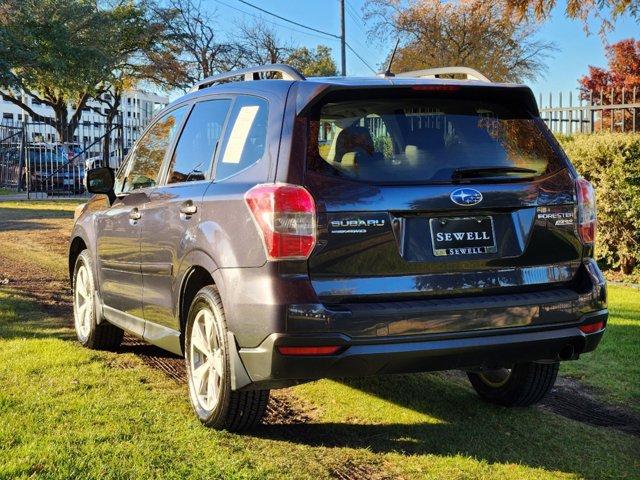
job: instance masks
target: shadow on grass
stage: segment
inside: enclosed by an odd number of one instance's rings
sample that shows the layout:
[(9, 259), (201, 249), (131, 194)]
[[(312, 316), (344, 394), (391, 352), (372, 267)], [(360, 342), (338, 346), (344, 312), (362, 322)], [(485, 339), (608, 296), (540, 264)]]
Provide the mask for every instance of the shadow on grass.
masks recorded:
[(8, 207), (4, 208), (0, 207), (0, 231), (24, 231), (47, 230), (56, 227), (38, 220), (46, 220), (55, 219), (53, 220), (65, 219), (72, 220), (73, 216), (73, 212), (67, 210), (45, 209), (23, 208)]
[[(380, 424), (320, 423), (263, 426), (257, 436), (315, 446), (365, 449), (378, 453), (396, 453), (404, 455), (459, 455), (493, 463), (515, 463), (544, 469), (570, 472), (589, 478), (624, 477), (623, 472), (613, 469), (620, 466), (620, 458), (616, 459), (608, 448), (602, 448), (602, 440), (610, 432), (602, 431), (595, 435), (578, 423), (573, 423), (534, 408), (522, 409), (507, 409), (482, 403), (470, 389), (456, 382), (444, 382), (440, 376), (428, 374), (396, 375), (362, 379), (342, 380), (343, 384), (397, 405), (429, 416), (423, 423), (399, 423), (393, 422)], [(629, 437), (630, 453), (635, 443), (636, 452), (640, 445), (637, 440)], [(638, 465), (625, 465), (632, 477)]]
[(72, 329), (72, 325), (67, 314), (68, 308), (56, 308), (52, 311), (43, 310), (38, 302), (22, 293), (6, 289), (0, 289), (0, 338), (6, 339), (23, 338), (59, 338), (65, 340), (70, 340), (76, 338)]

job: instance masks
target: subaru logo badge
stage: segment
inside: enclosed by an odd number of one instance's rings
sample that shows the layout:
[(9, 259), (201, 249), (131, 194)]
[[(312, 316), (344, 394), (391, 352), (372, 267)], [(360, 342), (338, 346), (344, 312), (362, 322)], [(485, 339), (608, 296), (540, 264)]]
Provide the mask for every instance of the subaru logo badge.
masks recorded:
[(450, 193), (450, 197), (451, 201), (458, 205), (465, 206), (470, 206), (475, 205), (481, 202), (483, 198), (482, 194), (478, 191), (474, 189), (468, 188), (459, 188)]

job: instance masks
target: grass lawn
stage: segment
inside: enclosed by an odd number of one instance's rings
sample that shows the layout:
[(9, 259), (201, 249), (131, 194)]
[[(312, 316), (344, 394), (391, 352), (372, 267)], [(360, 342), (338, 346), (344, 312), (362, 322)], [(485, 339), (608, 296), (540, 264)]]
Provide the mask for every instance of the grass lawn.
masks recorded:
[(0, 196), (7, 195), (13, 195), (17, 193), (15, 190), (13, 190), (5, 188), (0, 188)]
[[(355, 467), (363, 478), (543, 479), (548, 478), (640, 478), (640, 439), (603, 428), (591, 427), (536, 408), (507, 410), (482, 403), (465, 383), (448, 380), (445, 374), (406, 375), (344, 381), (322, 381), (298, 386), (289, 394), (293, 403), (311, 418), (306, 424), (266, 426), (250, 436), (211, 431), (200, 426), (189, 409), (186, 388), (147, 366), (131, 353), (106, 353), (83, 349), (75, 341), (68, 314), (45, 308), (27, 292), (14, 290), (13, 281), (0, 289), (0, 478), (332, 478)], [(27, 239), (33, 254), (24, 257), (21, 266), (37, 275), (49, 274), (59, 282), (66, 268), (64, 243), (52, 238), (67, 232), (74, 206), (53, 202), (0, 206), (0, 274), (14, 264), (22, 233), (37, 225), (41, 236)], [(636, 292), (617, 287), (611, 289), (611, 307), (614, 313), (598, 362), (592, 354), (562, 370), (571, 375), (582, 372), (588, 382), (617, 401), (629, 403), (637, 396), (638, 372), (632, 359), (640, 312), (640, 304), (630, 296)], [(615, 363), (621, 375), (613, 380), (600, 365), (604, 362)], [(38, 271), (38, 262), (63, 265), (59, 269)], [(623, 342), (625, 353), (616, 347)]]

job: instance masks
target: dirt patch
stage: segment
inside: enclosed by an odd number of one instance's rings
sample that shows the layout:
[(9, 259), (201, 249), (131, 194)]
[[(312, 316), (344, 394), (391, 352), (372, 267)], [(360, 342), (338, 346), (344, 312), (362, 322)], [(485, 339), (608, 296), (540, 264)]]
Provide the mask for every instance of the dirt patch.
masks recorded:
[(365, 463), (357, 463), (352, 460), (347, 460), (342, 464), (330, 469), (330, 476), (335, 479), (342, 480), (389, 480), (397, 477), (392, 476), (381, 471), (378, 466)]
[[(56, 316), (66, 315), (71, 309), (71, 290), (67, 276), (66, 262), (71, 224), (69, 218), (40, 218), (36, 222), (23, 219), (13, 219), (4, 208), (1, 212), (0, 243), (9, 251), (5, 253), (0, 249), (0, 283), (4, 286), (21, 290), (28, 297), (38, 302), (46, 312)], [(42, 255), (50, 259), (56, 259), (43, 265)]]
[(309, 406), (303, 405), (293, 396), (289, 388), (281, 390), (274, 390), (271, 393), (266, 415), (263, 421), (263, 425), (284, 425), (303, 424), (311, 422), (316, 416), (316, 412), (314, 408)]
[(640, 438), (640, 415), (622, 407), (606, 404), (595, 398), (585, 386), (577, 381), (564, 377), (558, 377), (555, 385), (549, 395), (542, 400), (540, 408), (586, 424), (614, 429)]
[(119, 350), (122, 353), (132, 353), (142, 360), (145, 364), (153, 368), (161, 371), (174, 380), (179, 383), (186, 383), (186, 370), (183, 358), (173, 354), (153, 345), (151, 345), (133, 336), (126, 334), (122, 344)]

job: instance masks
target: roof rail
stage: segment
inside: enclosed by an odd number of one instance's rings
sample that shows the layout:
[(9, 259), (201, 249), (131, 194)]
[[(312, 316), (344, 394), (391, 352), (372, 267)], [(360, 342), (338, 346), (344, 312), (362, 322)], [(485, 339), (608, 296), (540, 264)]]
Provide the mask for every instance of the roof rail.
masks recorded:
[(466, 75), (466, 80), (476, 80), (491, 83), (489, 79), (481, 73), (474, 69), (469, 67), (457, 66), (451, 66), (449, 67), (444, 67), (405, 72), (396, 74), (397, 77), (428, 78), (436, 78), (443, 75), (454, 75), (452, 74)]
[(208, 77), (195, 84), (189, 91), (192, 92), (208, 87), (216, 83), (242, 76), (244, 81), (257, 80), (261, 79), (260, 74), (277, 72), (282, 74), (283, 79), (288, 80), (306, 80), (305, 76), (296, 69), (286, 64), (268, 64), (259, 66), (244, 68)]

